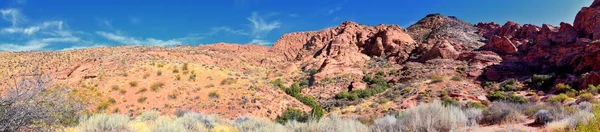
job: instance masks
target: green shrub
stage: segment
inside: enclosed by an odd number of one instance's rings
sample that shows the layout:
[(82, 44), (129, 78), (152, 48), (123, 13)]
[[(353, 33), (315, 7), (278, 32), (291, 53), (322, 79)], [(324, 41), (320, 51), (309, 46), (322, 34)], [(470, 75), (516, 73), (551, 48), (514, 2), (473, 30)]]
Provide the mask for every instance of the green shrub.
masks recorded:
[(507, 101), (515, 103), (527, 103), (528, 101), (527, 99), (521, 96), (516, 95), (514, 94), (501, 91), (494, 91), (489, 93), (488, 92), (487, 99), (491, 101)]
[(299, 109), (287, 108), (282, 115), (280, 115), (274, 120), (277, 121), (279, 123), (284, 124), (288, 122), (289, 121), (293, 121), (306, 122), (309, 118), (308, 114), (307, 113), (300, 110)]
[(556, 85), (555, 88), (556, 92), (559, 93), (578, 92), (571, 87), (572, 86), (562, 83), (560, 83)]
[(507, 80), (502, 83), (502, 87), (501, 87), (503, 91), (517, 91), (521, 89), (521, 87), (517, 85), (519, 85), (519, 84), (518, 80), (517, 80), (513, 78)]
[(482, 104), (483, 103), (470, 101), (466, 103), (466, 107), (469, 108), (485, 109), (487, 106), (486, 106)]
[(587, 89), (585, 90), (593, 94), (597, 94), (600, 93), (600, 85), (594, 86), (593, 84), (589, 84)]
[(589, 93), (585, 93), (580, 95), (579, 94), (579, 98), (584, 101), (591, 102), (596, 102), (596, 99), (593, 94)]
[(305, 87), (310, 85), (310, 81), (306, 78), (305, 77), (302, 81), (301, 79), (299, 86), (301, 87)]
[(553, 95), (549, 97), (546, 101), (547, 102), (555, 104), (561, 104), (568, 100), (570, 97), (565, 94), (561, 94), (557, 95)]
[(277, 86), (277, 87), (282, 89), (285, 88), (281, 79), (279, 77), (278, 79), (272, 80), (273, 81), (269, 82), (275, 86)]
[(158, 70), (160, 71), (157, 71), (157, 76), (161, 76), (162, 75), (162, 71)]
[(325, 112), (323, 108), (321, 107), (313, 107), (310, 113), (310, 117), (311, 119), (315, 119), (318, 120), (322, 118)]
[(443, 98), (442, 100), (442, 104), (445, 106), (460, 106), (460, 103), (457, 101), (453, 99), (449, 98)]
[(536, 74), (532, 76), (529, 83), (530, 87), (539, 89), (546, 90), (545, 88), (549, 88), (550, 87), (553, 82), (554, 84), (554, 79), (552, 75), (542, 75)]

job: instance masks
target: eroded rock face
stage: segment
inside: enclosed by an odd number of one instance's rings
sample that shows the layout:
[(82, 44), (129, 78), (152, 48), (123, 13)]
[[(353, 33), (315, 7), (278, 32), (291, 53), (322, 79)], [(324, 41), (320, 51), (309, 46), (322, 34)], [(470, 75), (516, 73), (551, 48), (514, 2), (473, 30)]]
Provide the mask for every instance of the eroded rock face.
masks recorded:
[(482, 47), (482, 49), (499, 52), (505, 54), (513, 54), (518, 52), (518, 50), (514, 43), (507, 37), (505, 36), (493, 36), (486, 45)]
[(289, 60), (301, 61), (305, 65), (304, 69), (318, 69), (319, 73), (315, 74), (315, 79), (321, 79), (328, 76), (348, 74), (357, 74), (362, 75), (360, 68), (372, 56), (380, 56), (387, 57), (388, 60), (398, 63), (402, 63), (408, 60), (411, 52), (417, 47), (416, 42), (397, 25), (384, 25), (370, 26), (360, 25), (356, 23), (347, 21), (335, 28), (331, 28), (315, 32), (293, 33), (284, 35), (281, 39), (277, 41), (273, 47), (273, 51), (283, 54)]
[(440, 14), (430, 14), (413, 25), (407, 28), (407, 32), (419, 43), (421, 43), (418, 48), (420, 50), (416, 52), (416, 55), (421, 57), (426, 56), (431, 49), (436, 44), (441, 41), (449, 41), (457, 52), (467, 52), (472, 50), (477, 49), (485, 44), (482, 40), (486, 39), (478, 34), (478, 28), (473, 25), (473, 24), (459, 20), (458, 18), (451, 16), (444, 16)]
[(457, 51), (454, 47), (450, 41), (446, 40), (442, 41), (439, 41), (427, 52), (422, 56), (422, 60), (425, 61), (433, 59), (451, 59), (453, 60), (459, 57), (460, 52)]
[(600, 2), (599, 0), (595, 0), (591, 6), (582, 8), (577, 15), (574, 21), (574, 28), (578, 31), (580, 36), (586, 38), (592, 39), (595, 40), (600, 39), (600, 13), (599, 15), (600, 7)]

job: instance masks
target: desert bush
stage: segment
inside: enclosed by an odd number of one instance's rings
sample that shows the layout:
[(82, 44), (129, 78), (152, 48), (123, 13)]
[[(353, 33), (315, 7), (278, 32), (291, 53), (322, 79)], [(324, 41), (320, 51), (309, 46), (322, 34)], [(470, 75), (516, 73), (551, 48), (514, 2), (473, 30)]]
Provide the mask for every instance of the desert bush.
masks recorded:
[(153, 129), (153, 132), (186, 132), (186, 129), (184, 125), (171, 119), (167, 117), (158, 117), (155, 122), (155, 126), (151, 129)]
[(324, 118), (319, 121), (315, 120), (311, 120), (307, 122), (301, 122), (293, 121), (289, 122), (285, 125), (288, 129), (292, 131), (303, 132), (332, 132), (336, 131), (345, 132), (362, 132), (367, 131), (370, 129), (369, 128), (356, 119), (350, 118), (342, 118), (339, 116), (333, 115)]
[(482, 120), (483, 116), (483, 110), (478, 108), (468, 108), (464, 110), (464, 113), (468, 120), (467, 125), (467, 126), (472, 127), (477, 127), (479, 126), (479, 122)]
[(270, 83), (277, 87), (282, 89), (286, 87), (284, 86), (282, 80), (279, 78), (271, 81), (270, 82)]
[(309, 118), (309, 117), (307, 113), (300, 110), (299, 109), (287, 108), (282, 115), (280, 115), (274, 120), (279, 123), (284, 124), (289, 121), (293, 121), (304, 122), (308, 120)]
[(580, 95), (579, 96), (580, 100), (588, 102), (597, 102), (596, 99), (592, 93), (585, 93)]
[[(575, 129), (575, 131), (582, 132), (596, 132), (600, 131), (600, 127), (597, 126), (600, 126), (600, 106), (596, 105), (595, 105), (592, 110), (593, 112), (588, 115), (587, 118), (588, 120), (585, 122), (577, 123)], [(581, 117), (585, 117), (587, 116), (582, 116), (583, 114), (579, 116)]]
[(290, 131), (284, 126), (280, 124), (267, 119), (258, 118), (246, 116), (242, 116), (244, 117), (239, 117), (236, 119), (234, 124), (240, 131), (245, 132), (283, 132)]
[(229, 85), (237, 83), (237, 79), (232, 78), (229, 78), (222, 80), (220, 84), (223, 85)]
[(431, 79), (431, 83), (436, 83), (443, 82), (444, 81), (444, 77), (440, 75), (433, 75), (429, 78)]
[(449, 105), (454, 106), (460, 106), (460, 103), (457, 101), (451, 98), (444, 98), (441, 100), (443, 105), (446, 106), (451, 106)]
[(578, 92), (575, 90), (569, 85), (562, 83), (560, 83), (555, 86), (555, 91), (558, 93), (563, 93), (574, 92)]
[(130, 81), (128, 84), (132, 87), (136, 87), (138, 84), (138, 82), (134, 81)]
[(187, 71), (189, 67), (189, 63), (183, 63), (182, 68), (181, 69), (185, 71)]
[(469, 124), (469, 119), (461, 109), (452, 105), (448, 106), (444, 106), (440, 101), (434, 101), (431, 103), (418, 105), (418, 106), (408, 109), (403, 112), (398, 114), (394, 119), (390, 116), (375, 120), (375, 123), (372, 128), (373, 131), (457, 131)]
[(547, 102), (555, 104), (561, 104), (565, 102), (565, 101), (574, 100), (576, 99), (571, 98), (565, 94), (560, 94), (558, 95), (553, 95), (549, 97), (546, 101)]
[(493, 101), (506, 101), (516, 103), (527, 103), (528, 101), (529, 100), (521, 96), (519, 96), (509, 92), (499, 91), (492, 91), (494, 92), (490, 92), (487, 96), (488, 100)]
[(162, 75), (162, 71), (158, 70), (160, 71), (157, 71), (157, 76), (161, 76)]
[(482, 109), (486, 109), (484, 108), (488, 107), (483, 104), (479, 102), (470, 101), (468, 102), (464, 105), (468, 108), (473, 108)]
[(158, 89), (163, 87), (164, 85), (164, 83), (155, 83), (151, 86), (151, 90), (156, 92), (157, 90), (158, 92)]
[(593, 94), (597, 94), (600, 93), (600, 85), (594, 86), (593, 84), (589, 84), (587, 89), (585, 91), (589, 92)]
[(145, 111), (141, 113), (141, 114), (136, 117), (136, 120), (147, 122), (153, 122), (160, 116), (160, 112), (153, 110), (151, 111)]
[(208, 131), (204, 123), (202, 123), (196, 114), (192, 113), (184, 112), (180, 117), (176, 119), (176, 122), (181, 124), (187, 131)]
[(544, 88), (549, 88), (554, 82), (554, 77), (552, 75), (548, 75), (537, 74), (533, 75), (529, 81), (528, 85), (533, 88), (541, 89), (544, 90), (548, 90)]
[(521, 110), (523, 106), (520, 104), (505, 102), (499, 101), (501, 102), (493, 102), (487, 109), (483, 111), (483, 118), (481, 123), (484, 124), (495, 124), (512, 123), (516, 123), (520, 122), (524, 120), (525, 116), (520, 113)]
[(128, 129), (127, 125), (129, 122), (129, 117), (122, 115), (115, 114), (115, 115), (102, 114), (98, 114), (90, 117), (86, 119), (84, 119), (78, 124), (77, 129), (81, 131), (88, 132), (116, 132), (127, 131)]
[(147, 99), (147, 97), (141, 97), (137, 99), (137, 102), (140, 103), (144, 103)]
[(541, 110), (537, 112), (536, 112), (534, 116), (535, 118), (535, 119), (534, 123), (537, 124), (544, 125), (549, 122), (553, 120), (552, 117), (551, 113), (547, 110)]
[(209, 93), (208, 97), (212, 99), (217, 98), (221, 97), (220, 96), (217, 92), (218, 91), (213, 91)]

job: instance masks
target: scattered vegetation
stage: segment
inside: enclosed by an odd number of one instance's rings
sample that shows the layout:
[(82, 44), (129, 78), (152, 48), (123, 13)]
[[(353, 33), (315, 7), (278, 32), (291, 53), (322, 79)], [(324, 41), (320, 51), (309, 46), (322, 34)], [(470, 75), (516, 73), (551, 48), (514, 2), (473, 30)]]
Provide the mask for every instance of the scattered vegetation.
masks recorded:
[(528, 84), (531, 88), (535, 88), (541, 90), (548, 90), (548, 89), (554, 82), (554, 77), (551, 75), (536, 74), (532, 76), (531, 79), (528, 80)]
[(137, 99), (138, 104), (139, 103), (144, 103), (147, 99), (148, 98), (144, 96)]
[(138, 84), (138, 82), (136, 81), (130, 81), (128, 84), (132, 87), (136, 87)]
[(164, 85), (164, 83), (155, 83), (151, 86), (151, 90), (155, 92), (159, 90), (158, 89), (163, 87)]
[(237, 83), (237, 79), (232, 78), (229, 78), (222, 80), (220, 84), (223, 85), (229, 85)]
[(560, 83), (555, 86), (555, 91), (558, 93), (574, 93), (578, 92), (569, 85), (562, 83)]
[(491, 101), (506, 101), (516, 103), (527, 103), (528, 101), (529, 100), (521, 96), (519, 96), (511, 92), (498, 91), (494, 91), (489, 93), (488, 92), (487, 99)]
[(345, 99), (353, 101), (358, 99), (361, 98), (367, 98), (385, 91), (386, 90), (392, 86), (384, 79), (384, 75), (376, 75), (375, 77), (365, 76), (363, 79), (364, 83), (365, 82), (370, 86), (374, 86), (363, 90), (355, 90), (348, 92), (341, 92), (335, 95), (336, 100), (337, 99)]
[(440, 75), (433, 75), (429, 78), (431, 79), (431, 83), (436, 83), (443, 82), (444, 81), (444, 77)]
[(216, 99), (220, 97), (220, 95), (216, 92), (218, 91), (213, 91), (209, 93), (208, 96), (208, 97), (212, 99)]

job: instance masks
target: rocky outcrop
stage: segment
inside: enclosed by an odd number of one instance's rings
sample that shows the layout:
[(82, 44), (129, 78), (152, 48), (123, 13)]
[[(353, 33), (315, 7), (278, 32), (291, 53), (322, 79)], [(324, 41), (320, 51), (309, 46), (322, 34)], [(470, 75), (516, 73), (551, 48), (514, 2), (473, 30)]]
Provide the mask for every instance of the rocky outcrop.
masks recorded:
[(315, 74), (315, 79), (318, 80), (328, 76), (348, 74), (362, 74), (361, 68), (370, 57), (375, 56), (385, 57), (389, 60), (398, 63), (403, 63), (408, 60), (411, 52), (417, 47), (416, 42), (397, 25), (387, 25), (367, 26), (347, 21), (335, 28), (329, 28), (321, 31), (313, 32), (293, 33), (285, 35), (274, 44), (273, 51), (282, 54), (289, 60), (301, 61), (304, 65), (303, 69), (318, 69), (319, 73)]
[(600, 9), (600, 2), (599, 0), (595, 0), (591, 6), (582, 8), (577, 15), (574, 22), (574, 28), (578, 31), (580, 36), (586, 38), (594, 40), (596, 40), (600, 39), (600, 13), (599, 15)]
[(459, 52), (464, 52), (471, 51), (477, 49), (485, 44), (482, 40), (486, 39), (477, 33), (479, 29), (470, 23), (462, 21), (455, 17), (451, 16), (444, 16), (440, 14), (430, 14), (413, 25), (407, 28), (407, 32), (418, 42), (421, 43), (418, 48), (419, 50), (415, 55), (420, 56), (428, 55), (427, 51), (428, 52), (432, 49), (434, 45), (441, 41), (447, 41), (451, 42), (455, 50)]
[(513, 54), (518, 52), (518, 50), (514, 43), (507, 37), (505, 36), (493, 36), (486, 45), (482, 47), (482, 49), (499, 52), (505, 54)]
[(451, 60), (458, 58), (460, 52), (457, 51), (454, 47), (450, 41), (446, 40), (442, 41), (439, 41), (427, 52), (422, 56), (422, 60), (425, 61), (433, 59), (453, 59)]
[[(540, 27), (529, 25), (520, 26), (516, 23), (512, 22), (508, 22), (500, 28), (498, 24), (490, 23), (479, 23), (477, 26), (479, 30), (478, 34), (483, 36), (489, 39), (488, 43), (480, 49), (499, 53), (504, 62), (487, 68), (483, 75), (489, 80), (500, 81), (504, 79), (530, 75), (536, 73), (547, 73), (558, 74), (557, 82), (568, 83), (583, 88), (590, 84), (600, 83), (596, 71), (600, 70), (600, 42), (594, 41), (600, 38), (600, 11), (600, 0), (595, 0), (593, 4), (589, 7), (585, 7), (578, 13), (573, 25), (566, 23), (562, 23), (557, 27), (545, 24)], [(589, 73), (588, 77), (580, 77), (580, 75)]]

